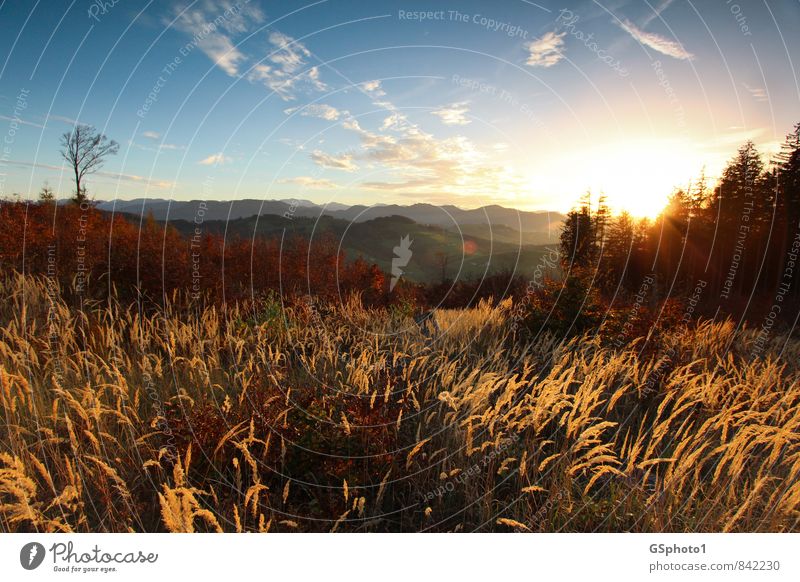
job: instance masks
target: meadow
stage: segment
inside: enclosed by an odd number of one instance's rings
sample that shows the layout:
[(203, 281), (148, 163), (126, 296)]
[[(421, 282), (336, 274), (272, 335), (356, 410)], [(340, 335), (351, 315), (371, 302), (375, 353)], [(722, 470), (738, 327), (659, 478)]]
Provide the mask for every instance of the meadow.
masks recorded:
[(66, 304), (56, 281), (6, 272), (0, 280), (0, 399), (4, 423), (0, 467), (0, 528), (4, 531), (48, 532), (205, 531), (300, 532), (530, 531), (534, 532), (797, 531), (800, 518), (800, 342), (774, 333), (754, 357), (756, 334), (726, 321), (673, 326), (617, 346), (598, 329), (568, 340), (549, 333), (526, 334), (514, 329), (512, 301), (434, 312), (435, 322), (420, 326), (403, 309), (365, 307), (356, 295), (318, 305), (310, 301), (282, 305), (276, 298), (260, 303), (199, 306), (176, 292), (160, 306), (102, 300)]

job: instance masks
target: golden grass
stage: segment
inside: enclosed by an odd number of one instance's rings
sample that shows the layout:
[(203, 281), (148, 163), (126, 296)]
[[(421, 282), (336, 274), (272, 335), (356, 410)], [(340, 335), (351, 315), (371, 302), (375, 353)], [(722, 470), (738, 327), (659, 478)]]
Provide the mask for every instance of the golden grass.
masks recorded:
[(261, 322), (244, 308), (204, 309), (191, 315), (177, 300), (164, 308), (143, 313), (115, 305), (87, 305), (82, 312), (49, 299), (44, 281), (14, 275), (0, 280), (0, 393), (5, 431), (0, 458), (0, 525), (4, 531), (794, 531), (800, 518), (800, 343), (775, 336), (765, 358), (748, 357), (755, 335), (722, 322), (675, 330), (662, 339), (664, 349), (654, 355), (607, 348), (594, 336), (564, 341), (549, 336), (528, 343), (511, 337), (508, 303), (435, 314), (442, 336), (434, 341), (411, 321), (364, 308), (353, 299), (320, 315), (313, 306), (287, 309), (282, 320)]

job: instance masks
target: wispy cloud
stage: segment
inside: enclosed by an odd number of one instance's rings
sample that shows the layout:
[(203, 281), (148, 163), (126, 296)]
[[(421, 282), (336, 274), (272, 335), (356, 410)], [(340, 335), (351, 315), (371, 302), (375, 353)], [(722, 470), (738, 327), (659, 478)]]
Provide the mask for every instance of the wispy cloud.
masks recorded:
[(694, 55), (686, 50), (680, 43), (657, 34), (644, 31), (626, 19), (620, 23), (621, 28), (627, 32), (637, 41), (646, 46), (647, 46), (660, 53), (677, 59), (686, 60), (694, 59)]
[(315, 150), (310, 156), (313, 162), (319, 166), (328, 169), (334, 169), (352, 172), (358, 169), (358, 167), (353, 161), (352, 154), (344, 154), (340, 156), (333, 156), (319, 150)]
[(340, 187), (330, 180), (311, 177), (309, 176), (300, 176), (281, 180), (280, 183), (287, 184), (295, 184), (303, 187), (313, 189), (334, 189)]
[(132, 141), (128, 141), (129, 145), (134, 148), (145, 151), (157, 152), (160, 151), (181, 151), (186, 149), (186, 147), (181, 145), (165, 143), (160, 143), (156, 145), (145, 145)]
[(652, 13), (647, 16), (642, 22), (642, 26), (645, 27), (662, 14), (673, 2), (673, 0), (662, 0), (659, 5), (654, 8)]
[(247, 60), (247, 56), (235, 45), (231, 35), (246, 32), (249, 23), (261, 23), (264, 19), (264, 15), (255, 3), (249, 3), (244, 6), (239, 4), (233, 5), (230, 1), (212, 2), (207, 0), (196, 7), (184, 10), (177, 6), (175, 13), (179, 15), (175, 23), (176, 28), (192, 37), (190, 46), (198, 48), (229, 76), (236, 76), (239, 72), (240, 64)]
[(556, 64), (565, 57), (562, 51), (564, 44), (564, 38), (566, 32), (557, 33), (551, 31), (528, 44), (529, 55), (527, 61), (527, 65), (537, 67), (550, 67)]
[[(150, 151), (161, 151), (165, 150), (170, 151), (186, 150), (186, 147), (181, 145), (166, 143), (160, 143), (153, 147), (141, 145), (131, 141), (130, 144), (139, 149)], [(149, 130), (143, 132), (141, 135), (149, 140), (158, 141), (162, 139), (162, 135), (158, 132)]]
[[(174, 182), (162, 180), (149, 179), (140, 175), (119, 173), (103, 171), (97, 171), (95, 176), (108, 178), (113, 181), (132, 182), (141, 184), (145, 184), (151, 187), (162, 189), (172, 188)], [(71, 170), (65, 166), (60, 166), (27, 161), (18, 161), (14, 160), (4, 161), (0, 160), (0, 166), (8, 165), (12, 166), (47, 170), (63, 172), (68, 172)]]
[(364, 129), (354, 118), (343, 122), (342, 127), (358, 134), (362, 144), (353, 160), (362, 160), (367, 167), (383, 171), (388, 177), (384, 180), (371, 180), (361, 183), (362, 188), (402, 195), (424, 195), (430, 199), (444, 200), (456, 198), (462, 201), (478, 195), (484, 200), (493, 197), (502, 197), (518, 186), (517, 179), (510, 170), (495, 157), (496, 151), (483, 151), (463, 135), (440, 139), (405, 120), (392, 129), (393, 135)]
[[(438, 137), (424, 130), (391, 102), (378, 81), (369, 81), (358, 86), (374, 103), (388, 113), (375, 127), (355, 117), (347, 110), (330, 111), (324, 106), (309, 108), (308, 114), (341, 122), (341, 128), (356, 135), (359, 140), (358, 146), (342, 154), (327, 153), (317, 148), (310, 153), (310, 159), (318, 168), (350, 172), (366, 171), (369, 177), (357, 182), (362, 189), (399, 196), (423, 196), (428, 200), (445, 202), (473, 200), (484, 203), (490, 199), (501, 201), (511, 199), (521, 189), (523, 181), (502, 158), (504, 154), (501, 148), (481, 148), (464, 136)], [(468, 103), (456, 102), (440, 108), (436, 112), (443, 122), (462, 127), (467, 121)], [(283, 183), (318, 189), (342, 188), (329, 180), (311, 176), (300, 176), (286, 179)], [(302, 108), (288, 108), (285, 113), (302, 112)]]
[(748, 141), (758, 142), (762, 135), (769, 135), (769, 127), (763, 127), (748, 128), (740, 127), (731, 127), (727, 131), (716, 134), (704, 142), (700, 142), (699, 146), (705, 148), (713, 149), (718, 148), (728, 154), (732, 146), (739, 146)]
[(35, 127), (40, 129), (44, 129), (44, 126), (36, 123), (17, 118), (4, 115), (0, 115), (0, 120), (4, 121), (15, 122), (21, 125), (25, 125)]
[(464, 116), (469, 112), (469, 110), (467, 102), (458, 102), (431, 112), (432, 114), (440, 117), (443, 123), (449, 125), (465, 125), (470, 123), (471, 121)]
[(283, 113), (289, 115), (298, 111), (301, 116), (310, 117), (314, 117), (330, 121), (335, 121), (339, 119), (342, 114), (342, 112), (332, 106), (325, 104), (311, 104), (304, 107), (296, 107), (285, 109)]
[(755, 100), (761, 102), (765, 102), (769, 101), (769, 97), (765, 88), (759, 87), (753, 87), (745, 83), (742, 84)]
[(252, 31), (265, 20), (265, 16), (255, 2), (233, 4), (230, 0), (217, 1), (203, 0), (186, 11), (176, 7), (177, 20), (174, 25), (177, 29), (191, 36), (189, 46), (198, 48), (229, 76), (245, 75), (247, 80), (254, 83), (261, 83), (287, 101), (295, 98), (295, 91), (301, 87), (311, 90), (325, 91), (326, 87), (319, 77), (319, 69), (308, 64), (311, 53), (302, 43), (279, 31), (273, 30), (268, 33), (267, 40), (271, 48), (265, 57), (257, 57), (235, 42), (237, 35)]
[(211, 60), (226, 73), (231, 76), (237, 76), (239, 69), (239, 63), (246, 61), (246, 56), (237, 48), (233, 44), (231, 40), (227, 36), (221, 35), (212, 35), (202, 40), (199, 46)]
[(429, 178), (419, 178), (396, 182), (395, 182), (387, 182), (373, 181), (363, 182), (361, 186), (368, 189), (383, 191), (403, 191), (427, 189), (433, 183)]
[(278, 31), (274, 31), (269, 34), (268, 39), (273, 48), (272, 52), (253, 67), (248, 74), (248, 80), (262, 83), (269, 89), (273, 91), (286, 101), (294, 100), (297, 88), (304, 87), (318, 91), (324, 91), (328, 87), (319, 79), (319, 69), (315, 67), (308, 67), (307, 59), (311, 57), (311, 53), (302, 43), (287, 35)]
[(55, 121), (69, 125), (73, 126), (77, 125), (81, 123), (80, 121), (69, 117), (58, 115), (48, 115), (45, 121), (47, 122), (51, 121)]
[(213, 154), (203, 159), (198, 162), (199, 164), (207, 166), (216, 165), (222, 165), (233, 161), (231, 157), (226, 156), (221, 152), (219, 153)]

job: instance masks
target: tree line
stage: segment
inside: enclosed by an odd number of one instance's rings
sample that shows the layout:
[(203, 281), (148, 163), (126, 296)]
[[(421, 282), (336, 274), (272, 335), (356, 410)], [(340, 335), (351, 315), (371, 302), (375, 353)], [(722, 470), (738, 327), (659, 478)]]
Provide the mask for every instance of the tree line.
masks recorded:
[(706, 314), (759, 318), (777, 296), (781, 302), (796, 304), (800, 298), (800, 262), (800, 126), (799, 122), (784, 140), (779, 155), (766, 163), (752, 142), (745, 143), (728, 163), (716, 185), (710, 188), (703, 174), (686, 188), (676, 190), (671, 196), (665, 209), (655, 220), (636, 220), (625, 212), (613, 217), (603, 197), (594, 205), (588, 194), (568, 214), (561, 233), (560, 252), (565, 288), (578, 285), (588, 297), (594, 291), (602, 301), (624, 304), (636, 300), (645, 285), (647, 302), (688, 297), (700, 283), (703, 293), (699, 301)]

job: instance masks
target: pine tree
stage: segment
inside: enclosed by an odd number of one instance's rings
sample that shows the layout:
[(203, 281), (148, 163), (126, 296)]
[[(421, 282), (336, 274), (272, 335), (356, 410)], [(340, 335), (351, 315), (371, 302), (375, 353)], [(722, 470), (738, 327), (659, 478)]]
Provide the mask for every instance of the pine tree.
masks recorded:
[(707, 211), (707, 219), (714, 225), (712, 259), (714, 267), (715, 289), (724, 298), (729, 298), (734, 290), (740, 294), (753, 283), (752, 278), (759, 271), (756, 258), (760, 249), (760, 237), (765, 220), (764, 211), (766, 201), (764, 196), (763, 163), (754, 143), (747, 141), (724, 169), (720, 182), (711, 196)]
[(52, 189), (46, 181), (42, 187), (39, 193), (38, 197), (41, 202), (49, 203), (54, 201), (55, 197), (54, 193)]
[[(795, 239), (800, 233), (800, 123), (796, 123), (792, 132), (787, 135), (775, 160), (776, 170), (774, 175), (776, 199), (776, 216), (781, 218), (783, 227), (780, 232), (780, 242), (775, 243), (776, 251), (781, 256), (772, 259), (782, 267), (777, 276), (779, 281), (785, 271), (785, 263), (788, 259), (787, 255), (790, 250)], [(792, 297), (797, 298), (800, 294), (800, 281), (788, 281), (792, 286)]]
[(632, 259), (636, 257), (634, 252), (635, 226), (633, 219), (627, 211), (623, 211), (620, 215), (611, 220), (607, 231), (606, 242), (604, 249), (604, 267), (601, 271), (602, 285), (605, 291), (615, 293), (617, 286), (630, 291), (631, 273), (634, 266)]
[(597, 254), (595, 231), (595, 227), (590, 204), (590, 192), (582, 197), (579, 208), (571, 210), (568, 214), (563, 226), (560, 239), (562, 263), (565, 270), (583, 270), (594, 266)]

